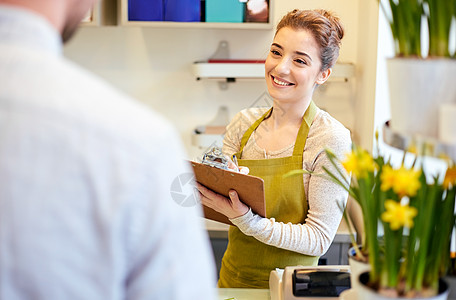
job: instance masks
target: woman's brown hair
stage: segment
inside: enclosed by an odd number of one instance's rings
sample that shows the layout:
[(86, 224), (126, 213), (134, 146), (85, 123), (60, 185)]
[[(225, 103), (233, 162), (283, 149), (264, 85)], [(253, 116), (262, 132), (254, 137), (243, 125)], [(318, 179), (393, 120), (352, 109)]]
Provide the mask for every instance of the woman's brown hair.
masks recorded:
[(323, 9), (311, 10), (302, 10), (294, 9), (294, 10), (285, 15), (277, 25), (275, 34), (277, 34), (279, 30), (285, 27), (289, 27), (297, 30), (302, 29), (310, 31), (320, 47), (320, 57), (322, 64), (321, 70), (323, 71), (333, 66), (338, 58), (341, 41), (344, 35), (344, 30), (339, 18), (332, 13)]

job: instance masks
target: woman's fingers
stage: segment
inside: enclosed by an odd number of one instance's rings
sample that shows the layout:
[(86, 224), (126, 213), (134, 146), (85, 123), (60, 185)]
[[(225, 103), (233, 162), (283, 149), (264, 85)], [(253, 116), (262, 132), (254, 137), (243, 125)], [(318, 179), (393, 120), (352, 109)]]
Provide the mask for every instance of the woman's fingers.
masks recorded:
[(248, 167), (240, 166), (239, 168), (239, 172), (246, 175), (249, 174), (249, 169)]
[(201, 194), (205, 197), (209, 199), (209, 200), (217, 198), (220, 195), (207, 188), (202, 185), (198, 183), (196, 183), (196, 186), (200, 193)]
[(234, 202), (239, 202), (239, 198), (237, 192), (234, 190), (230, 190), (229, 192), (229, 196), (233, 203)]
[(219, 207), (221, 202), (224, 203), (229, 201), (228, 199), (221, 195), (216, 193), (209, 189), (198, 183), (196, 183), (196, 186), (200, 194), (202, 204), (209, 207), (219, 211), (218, 207)]
[(212, 202), (213, 202), (208, 196), (211, 191), (198, 183), (196, 183), (196, 188), (197, 188), (199, 192), (200, 198), (202, 204), (208, 207), (213, 208), (213, 206)]
[(244, 204), (244, 203), (240, 201), (238, 194), (235, 190), (230, 190), (229, 195), (231, 202), (231, 204), (233, 211), (235, 214), (235, 215), (231, 217), (238, 217), (243, 215), (249, 211), (249, 207)]
[(238, 172), (239, 170), (238, 166), (227, 156), (226, 157), (228, 161), (228, 166), (227, 164), (228, 169), (233, 171)]
[(229, 218), (234, 218), (243, 215), (248, 212), (249, 208), (245, 204), (241, 202), (237, 193), (235, 190), (230, 190), (229, 194), (229, 198), (224, 197), (224, 196), (214, 192), (198, 183), (196, 183), (196, 187), (199, 191), (202, 204), (219, 212), (223, 214)]

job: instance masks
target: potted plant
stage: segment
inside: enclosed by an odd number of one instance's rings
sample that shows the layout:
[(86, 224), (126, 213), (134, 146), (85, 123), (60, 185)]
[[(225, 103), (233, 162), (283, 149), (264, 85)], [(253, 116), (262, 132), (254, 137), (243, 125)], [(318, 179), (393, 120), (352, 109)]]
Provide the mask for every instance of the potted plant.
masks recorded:
[[(456, 86), (453, 81), (456, 74), (456, 62), (454, 50), (451, 49), (450, 40), (456, 37), (455, 32), (451, 38), (451, 25), (455, 15), (456, 7), (456, 0), (378, 0), (382, 11), (389, 23), (394, 43), (395, 57), (387, 60), (388, 79), (390, 94), (391, 120), (391, 128), (398, 133), (406, 135), (418, 135), (435, 138), (439, 136), (438, 123), (438, 114), (439, 106), (444, 103), (452, 103), (456, 106)], [(416, 122), (417, 118), (421, 122)]]
[[(331, 151), (325, 150), (337, 172), (336, 174), (325, 168), (326, 174), (334, 181), (345, 188), (349, 193), (361, 206), (365, 225), (365, 245), (370, 271), (359, 276), (361, 284), (358, 290), (358, 299), (371, 299), (377, 295), (380, 299), (441, 297), (446, 300), (448, 291), (444, 294), (439, 293), (445, 284), (441, 279), (450, 265), (450, 241), (455, 222), (456, 166), (450, 161), (445, 176), (428, 177), (418, 163), (418, 155), (410, 166), (406, 166), (404, 158), (400, 166), (395, 167), (382, 155), (374, 157), (363, 149), (354, 147), (352, 152), (348, 154), (345, 160), (339, 161)], [(353, 174), (350, 182), (344, 178), (345, 171)], [(341, 171), (340, 164), (345, 170)]]

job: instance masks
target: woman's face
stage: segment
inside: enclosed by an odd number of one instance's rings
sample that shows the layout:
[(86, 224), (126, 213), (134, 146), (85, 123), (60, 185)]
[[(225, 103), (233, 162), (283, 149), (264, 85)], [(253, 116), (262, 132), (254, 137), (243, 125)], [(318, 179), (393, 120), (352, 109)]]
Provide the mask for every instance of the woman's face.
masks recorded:
[(287, 103), (303, 101), (310, 101), (314, 88), (318, 84), (322, 84), (329, 76), (330, 70), (323, 72), (320, 71), (321, 66), (319, 46), (310, 32), (306, 30), (296, 30), (289, 27), (284, 27), (278, 31), (271, 46), (270, 51), (265, 63), (265, 76), (269, 93), (272, 98), (283, 103)]

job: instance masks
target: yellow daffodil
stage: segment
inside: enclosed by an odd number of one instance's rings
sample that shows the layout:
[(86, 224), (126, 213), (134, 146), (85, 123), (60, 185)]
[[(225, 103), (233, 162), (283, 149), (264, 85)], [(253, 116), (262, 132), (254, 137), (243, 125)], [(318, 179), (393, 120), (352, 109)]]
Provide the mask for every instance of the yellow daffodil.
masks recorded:
[(347, 172), (352, 172), (354, 176), (358, 178), (362, 178), (367, 177), (368, 172), (372, 172), (376, 169), (376, 165), (372, 157), (368, 152), (364, 150), (358, 151), (355, 150), (347, 155), (345, 160), (341, 163)]
[(386, 191), (392, 188), (394, 184), (395, 180), (395, 173), (392, 167), (388, 165), (385, 165), (382, 170), (382, 172), (380, 176), (381, 182), (381, 187), (380, 187), (382, 191)]
[(456, 183), (456, 166), (452, 166), (454, 167), (449, 167), (446, 172), (445, 177), (443, 183), (443, 187), (444, 189), (448, 189), (450, 186), (454, 186)]
[(398, 194), (400, 198), (404, 196), (415, 196), (418, 190), (421, 186), (419, 179), (422, 171), (417, 171), (413, 169), (407, 169), (402, 166), (398, 169), (394, 169), (390, 166), (386, 165), (383, 168), (381, 176), (381, 185), (380, 187), (382, 191), (386, 191), (392, 188), (394, 192)]
[(381, 218), (384, 222), (389, 223), (391, 230), (397, 230), (402, 227), (412, 228), (414, 224), (413, 219), (417, 214), (417, 209), (408, 205), (403, 205), (393, 200), (386, 200), (385, 205), (386, 211), (382, 213)]
[(411, 144), (407, 149), (407, 152), (417, 155), (418, 155), (418, 150), (415, 144)]

